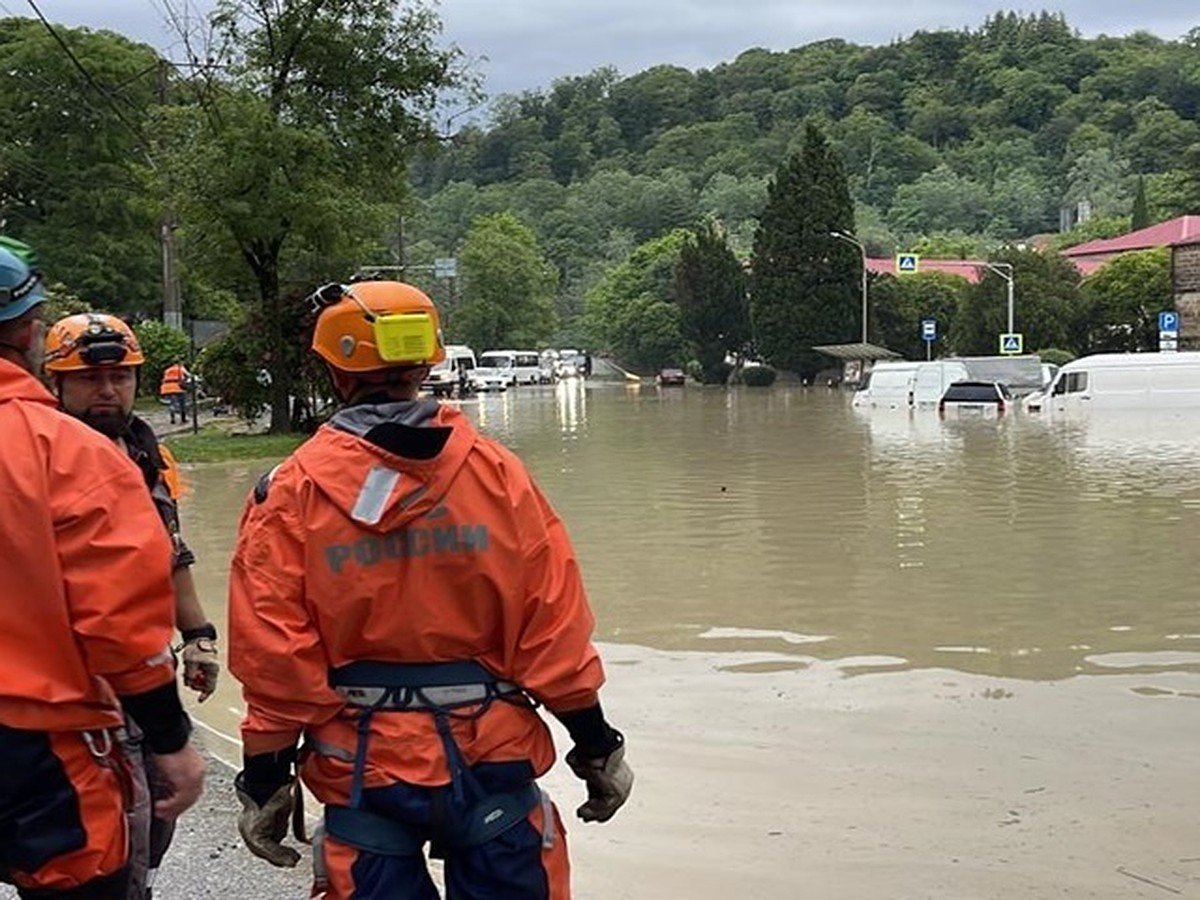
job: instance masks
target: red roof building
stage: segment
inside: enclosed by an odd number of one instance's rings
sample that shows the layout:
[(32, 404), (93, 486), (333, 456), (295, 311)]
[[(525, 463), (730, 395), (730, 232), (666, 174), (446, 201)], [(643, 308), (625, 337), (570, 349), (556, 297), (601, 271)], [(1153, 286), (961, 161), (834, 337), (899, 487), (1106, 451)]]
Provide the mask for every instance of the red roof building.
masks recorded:
[(1124, 253), (1161, 247), (1176, 247), (1200, 243), (1200, 215), (1187, 215), (1131, 232), (1115, 238), (1094, 240), (1063, 250), (1061, 254), (1071, 260), (1085, 277), (1091, 274), (1113, 258)]
[[(920, 273), (941, 272), (961, 277), (972, 283), (978, 283), (987, 269), (987, 262), (968, 260), (943, 260), (920, 257), (918, 270)], [(866, 258), (867, 270), (875, 274), (885, 274), (896, 275), (896, 262), (894, 258)]]

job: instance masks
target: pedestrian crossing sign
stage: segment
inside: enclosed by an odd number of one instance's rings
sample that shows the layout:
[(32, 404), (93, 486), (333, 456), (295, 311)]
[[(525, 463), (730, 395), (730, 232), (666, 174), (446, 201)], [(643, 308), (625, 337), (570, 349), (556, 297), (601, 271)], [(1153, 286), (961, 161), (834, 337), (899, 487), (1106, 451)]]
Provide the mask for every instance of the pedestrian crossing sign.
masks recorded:
[(1023, 333), (1007, 333), (1000, 335), (1000, 353), (1005, 354), (1023, 354)]
[(919, 255), (910, 253), (905, 253), (896, 255), (895, 262), (895, 270), (897, 274), (917, 274), (919, 267)]

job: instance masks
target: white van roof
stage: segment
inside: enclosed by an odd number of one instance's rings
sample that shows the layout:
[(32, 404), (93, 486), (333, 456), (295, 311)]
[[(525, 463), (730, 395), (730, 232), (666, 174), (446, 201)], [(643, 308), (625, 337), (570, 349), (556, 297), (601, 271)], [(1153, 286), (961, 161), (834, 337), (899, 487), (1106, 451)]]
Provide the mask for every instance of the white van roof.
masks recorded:
[(1083, 368), (1093, 369), (1100, 368), (1141, 368), (1150, 367), (1193, 366), (1200, 365), (1200, 352), (1186, 352), (1149, 353), (1114, 353), (1096, 354), (1075, 359), (1063, 365), (1059, 371), (1076, 371)]

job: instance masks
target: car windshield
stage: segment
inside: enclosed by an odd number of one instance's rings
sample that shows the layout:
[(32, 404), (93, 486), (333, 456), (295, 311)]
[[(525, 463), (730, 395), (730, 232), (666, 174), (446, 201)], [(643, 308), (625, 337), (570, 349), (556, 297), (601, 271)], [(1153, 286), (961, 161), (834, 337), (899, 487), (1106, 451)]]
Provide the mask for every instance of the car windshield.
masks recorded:
[(956, 402), (996, 402), (1001, 399), (1001, 394), (996, 385), (988, 383), (957, 383), (951, 385), (946, 391), (943, 397), (943, 401)]

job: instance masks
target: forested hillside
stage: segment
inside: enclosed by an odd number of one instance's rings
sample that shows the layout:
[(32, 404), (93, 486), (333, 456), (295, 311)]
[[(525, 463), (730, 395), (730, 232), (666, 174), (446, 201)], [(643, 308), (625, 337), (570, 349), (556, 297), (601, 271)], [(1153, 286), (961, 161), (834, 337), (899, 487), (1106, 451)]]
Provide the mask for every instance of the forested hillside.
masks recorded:
[(902, 249), (952, 256), (982, 255), (999, 243), (1060, 230), (1060, 216), (1072, 225), (1082, 207), (1092, 214), (1076, 239), (1126, 230), (1139, 184), (1152, 221), (1200, 209), (1194, 176), (1200, 165), (1200, 27), (1178, 42), (1145, 34), (1084, 40), (1061, 15), (999, 13), (972, 31), (921, 31), (884, 47), (864, 47), (833, 39), (778, 53), (754, 48), (708, 71), (659, 66), (622, 79), (611, 68), (556, 82), (546, 90), (499, 98), (490, 125), (467, 127), (413, 170), (421, 202), (405, 224), (409, 260), (419, 263), (455, 253), (475, 217), (510, 210), (533, 231), (539, 246), (560, 274), (560, 315), (568, 324), (582, 308), (582, 297), (606, 269), (626, 258), (633, 247), (709, 216), (719, 219), (737, 252), (747, 255), (769, 177), (784, 159), (799, 149), (805, 121), (819, 126), (841, 158), (854, 200), (857, 233), (878, 256)]

